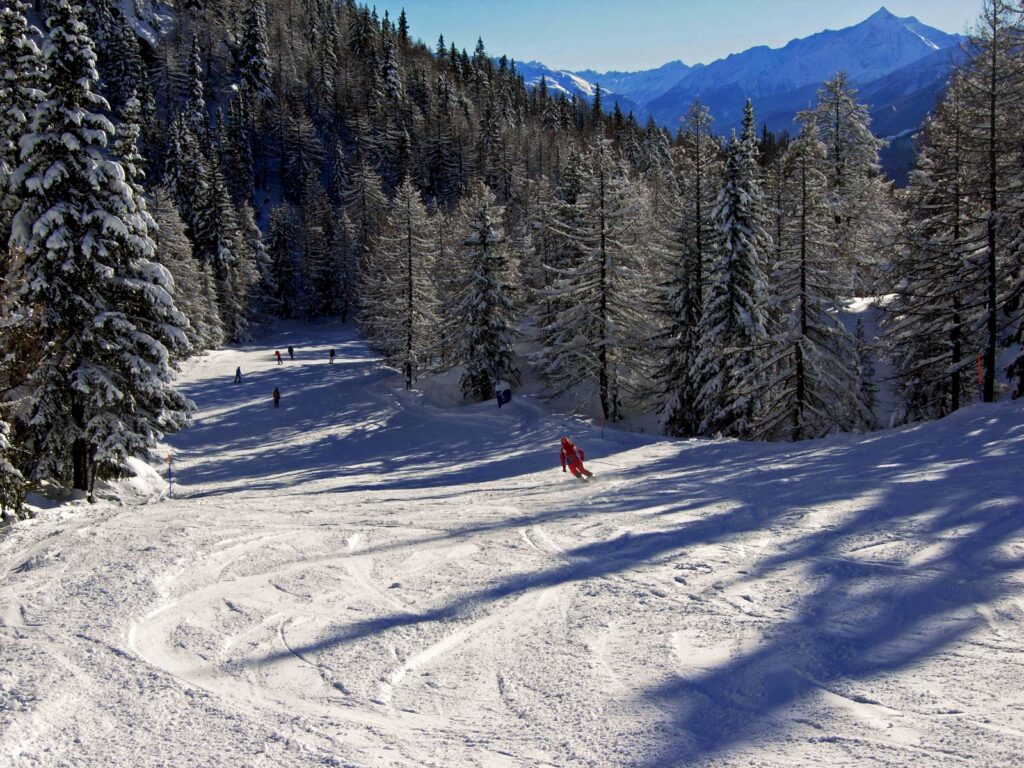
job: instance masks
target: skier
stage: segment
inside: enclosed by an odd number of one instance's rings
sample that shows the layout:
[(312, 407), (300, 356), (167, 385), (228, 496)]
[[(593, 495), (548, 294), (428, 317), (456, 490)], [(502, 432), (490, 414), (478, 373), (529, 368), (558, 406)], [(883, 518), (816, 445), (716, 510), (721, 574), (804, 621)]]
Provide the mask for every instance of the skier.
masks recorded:
[(581, 479), (591, 478), (594, 475), (584, 467), (583, 462), (585, 457), (583, 449), (571, 442), (566, 435), (561, 438), (561, 448), (560, 455), (562, 471), (566, 473), (567, 467), (574, 477)]
[(275, 387), (272, 394), (273, 402), (273, 408), (279, 408), (280, 399), (281, 395), (279, 389)]
[(294, 350), (293, 346), (289, 345), (287, 350), (290, 358), (292, 360), (294, 360)]
[(335, 351), (332, 347), (329, 352), (329, 364), (333, 364), (335, 359)]
[(275, 350), (275, 354), (277, 361), (279, 365), (283, 364), (282, 356), (279, 350)]
[(235, 376), (233, 383), (237, 384), (241, 383), (242, 378), (242, 374), (240, 366), (236, 368)]

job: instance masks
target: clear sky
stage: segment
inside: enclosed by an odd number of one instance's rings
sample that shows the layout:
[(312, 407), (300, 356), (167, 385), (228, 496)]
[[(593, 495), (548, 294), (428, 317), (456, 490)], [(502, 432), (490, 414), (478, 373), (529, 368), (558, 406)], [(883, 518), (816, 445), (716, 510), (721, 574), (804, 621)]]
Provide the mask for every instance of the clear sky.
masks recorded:
[(472, 52), (478, 37), (482, 37), (491, 55), (507, 54), (520, 61), (537, 60), (557, 69), (635, 70), (652, 68), (678, 58), (689, 64), (705, 63), (762, 43), (776, 48), (790, 41), (828, 28), (838, 29), (858, 23), (885, 5), (895, 16), (915, 16), (924, 23), (949, 32), (963, 32), (981, 7), (978, 0), (366, 0), (381, 16), (386, 8), (394, 20), (405, 6), (412, 35), (434, 44), (439, 34)]

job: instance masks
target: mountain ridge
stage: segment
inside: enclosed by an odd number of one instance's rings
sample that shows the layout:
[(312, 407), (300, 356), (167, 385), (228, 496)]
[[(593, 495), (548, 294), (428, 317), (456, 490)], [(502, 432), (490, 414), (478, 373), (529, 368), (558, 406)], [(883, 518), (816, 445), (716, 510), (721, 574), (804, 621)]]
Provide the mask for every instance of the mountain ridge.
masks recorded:
[[(535, 60), (518, 66), (528, 86), (538, 86), (543, 76), (548, 89), (590, 101), (599, 84), (607, 107), (616, 103), (623, 112), (632, 112), (640, 122), (652, 117), (657, 123), (674, 131), (697, 97), (711, 110), (717, 131), (723, 134), (740, 123), (746, 98), (752, 99), (760, 121), (773, 130), (793, 129), (795, 114), (811, 105), (821, 84), (842, 69), (862, 94), (871, 111), (876, 131), (882, 138), (901, 138), (917, 131), (945, 87), (948, 76), (957, 60), (961, 37), (924, 24), (914, 16), (899, 17), (883, 7), (858, 24), (835, 30), (829, 28), (802, 38), (794, 38), (781, 47), (755, 46), (705, 64), (687, 65), (680, 58), (653, 69), (632, 72), (585, 70), (554, 70)], [(908, 169), (908, 153), (898, 152), (900, 160), (886, 169), (900, 182)]]

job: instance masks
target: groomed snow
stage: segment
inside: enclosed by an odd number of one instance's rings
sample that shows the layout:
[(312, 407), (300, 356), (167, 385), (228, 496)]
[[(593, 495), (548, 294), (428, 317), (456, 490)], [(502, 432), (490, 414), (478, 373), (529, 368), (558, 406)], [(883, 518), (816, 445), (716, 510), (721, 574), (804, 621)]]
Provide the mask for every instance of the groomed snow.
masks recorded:
[[(176, 497), (141, 506), (65, 504), (0, 537), (0, 766), (631, 766), (706, 765), (1009, 766), (1024, 754), (1024, 409), (1020, 403), (969, 409), (938, 424), (795, 445), (663, 440), (600, 429), (549, 414), (539, 401), (518, 397), (499, 411), (494, 404), (440, 408), (406, 392), (348, 327), (279, 326), (267, 344), (209, 354), (187, 364), (182, 381), (199, 408), (193, 428), (173, 438)], [(558, 471), (558, 437), (565, 431), (584, 447), (597, 480), (584, 484)], [(144, 499), (155, 488), (152, 473), (142, 473), (132, 498)], [(282, 390), (281, 409), (270, 407), (273, 387)], [(240, 365), (244, 383), (230, 383)]]

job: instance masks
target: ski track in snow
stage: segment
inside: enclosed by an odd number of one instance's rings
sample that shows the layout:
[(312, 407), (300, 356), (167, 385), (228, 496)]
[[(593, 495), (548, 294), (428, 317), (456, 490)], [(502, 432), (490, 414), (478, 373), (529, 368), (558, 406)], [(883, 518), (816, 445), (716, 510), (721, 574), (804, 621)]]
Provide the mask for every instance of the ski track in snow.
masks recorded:
[[(281, 324), (265, 344), (213, 352), (187, 363), (181, 382), (198, 407), (193, 427), (168, 441), (175, 456), (175, 498), (143, 506), (69, 505), (13, 528), (0, 543), (0, 766), (626, 766), (713, 765), (1002, 766), (1024, 755), (1024, 479), (1024, 403), (972, 408), (935, 425), (793, 445), (747, 445), (729, 441), (672, 441), (597, 429), (585, 422), (547, 414), (541, 402), (521, 396), (497, 412), (492, 403), (442, 406), (395, 388), (399, 381), (346, 326)], [(585, 447), (596, 482), (575, 482), (558, 468), (558, 437), (566, 432)], [(292, 343), (298, 359), (277, 367), (272, 351)], [(271, 409), (269, 392), (282, 390), (282, 408)], [(243, 384), (230, 384), (236, 365), (243, 369)]]

